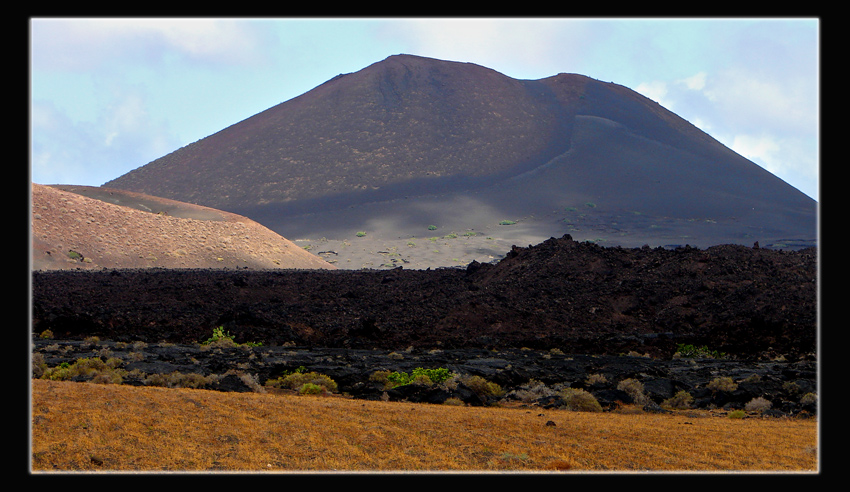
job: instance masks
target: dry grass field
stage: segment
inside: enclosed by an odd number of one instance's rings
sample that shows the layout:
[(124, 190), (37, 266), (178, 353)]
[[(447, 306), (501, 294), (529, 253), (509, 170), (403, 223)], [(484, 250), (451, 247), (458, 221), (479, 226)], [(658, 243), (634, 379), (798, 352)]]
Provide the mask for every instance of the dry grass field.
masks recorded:
[(570, 473), (593, 472), (713, 472), (717, 471), (817, 473), (818, 469), (818, 425), (816, 420), (771, 419), (754, 417), (739, 419), (693, 411), (670, 414), (650, 414), (638, 410), (598, 413), (532, 408), (487, 408), (355, 400), (342, 397), (263, 393), (223, 393), (215, 391), (32, 380), (31, 472), (307, 472), (312, 473), (353, 472), (524, 472)]

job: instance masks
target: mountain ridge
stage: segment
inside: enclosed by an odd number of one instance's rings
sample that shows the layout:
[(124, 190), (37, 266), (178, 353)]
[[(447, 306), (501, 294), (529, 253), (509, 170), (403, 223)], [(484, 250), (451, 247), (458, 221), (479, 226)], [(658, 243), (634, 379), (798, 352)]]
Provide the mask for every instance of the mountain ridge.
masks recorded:
[[(481, 231), (504, 233), (507, 229), (492, 228), (504, 219), (525, 224), (527, 234), (510, 233), (504, 239), (530, 243), (570, 232), (574, 237), (625, 245), (685, 243), (701, 245), (800, 242), (804, 247), (816, 243), (818, 203), (664, 107), (627, 87), (578, 74), (563, 73), (536, 80), (520, 80), (472, 63), (445, 61), (413, 55), (394, 55), (355, 72), (337, 75), (303, 94), (272, 107), (104, 184), (109, 187), (130, 190), (234, 212), (252, 218), (285, 237), (322, 237), (343, 240), (358, 231), (400, 240), (423, 234), (429, 223), (446, 232)], [(569, 212), (579, 208), (594, 224), (617, 223), (608, 233), (579, 228)], [(704, 221), (703, 228), (683, 222)]]

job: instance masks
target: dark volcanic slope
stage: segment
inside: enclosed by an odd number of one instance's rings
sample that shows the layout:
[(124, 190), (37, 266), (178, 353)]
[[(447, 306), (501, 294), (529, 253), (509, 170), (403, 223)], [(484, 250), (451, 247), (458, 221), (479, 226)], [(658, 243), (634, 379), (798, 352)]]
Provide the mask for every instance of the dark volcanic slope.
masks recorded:
[(398, 54), (351, 74), (341, 75), (296, 98), (269, 109), (105, 184), (110, 187), (146, 193), (234, 212), (252, 218), (287, 238), (322, 237), (341, 239), (364, 229), (377, 236), (404, 238), (421, 234), (430, 223), (446, 232), (483, 231), (505, 219), (519, 221), (516, 243), (529, 244), (564, 234), (628, 246), (678, 244), (705, 246), (724, 243), (812, 245), (817, 237), (815, 201), (729, 149), (678, 116), (630, 89), (572, 73), (536, 80), (517, 80), (476, 65)]
[(465, 348), (470, 347), (560, 349), (568, 353), (624, 353), (630, 351), (670, 356), (678, 343), (691, 343), (745, 357), (783, 354), (792, 358), (816, 351), (817, 325), (816, 250), (778, 251), (726, 245), (707, 248), (606, 248), (565, 237), (527, 248), (514, 248), (498, 265), (473, 263), (465, 269), (358, 271), (306, 271), (118, 270), (95, 272), (34, 272), (33, 277), (33, 333), (49, 329), (57, 339), (96, 336), (111, 340), (192, 342), (208, 338), (214, 327), (223, 325), (241, 341), (261, 341), (267, 345), (291, 342), (308, 346), (403, 349), (407, 347)]

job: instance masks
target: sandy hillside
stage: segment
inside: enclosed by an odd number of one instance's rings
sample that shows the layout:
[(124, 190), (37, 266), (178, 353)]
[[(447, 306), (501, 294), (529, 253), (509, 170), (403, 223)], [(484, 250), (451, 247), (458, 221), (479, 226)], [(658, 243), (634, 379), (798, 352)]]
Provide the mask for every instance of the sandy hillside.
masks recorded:
[[(261, 225), (244, 217), (208, 208), (136, 194), (136, 202), (148, 205), (134, 208), (128, 204), (121, 205), (48, 186), (32, 183), (32, 266), (33, 270), (161, 267), (170, 268), (335, 269), (332, 265)], [(161, 208), (151, 208), (150, 204), (160, 204)]]

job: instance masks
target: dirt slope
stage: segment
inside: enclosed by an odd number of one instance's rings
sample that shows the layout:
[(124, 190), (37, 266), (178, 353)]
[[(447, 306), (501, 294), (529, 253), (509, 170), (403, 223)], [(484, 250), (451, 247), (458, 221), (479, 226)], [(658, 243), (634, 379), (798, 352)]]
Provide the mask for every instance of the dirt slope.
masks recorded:
[[(64, 187), (72, 191), (32, 183), (32, 266), (33, 270), (166, 267), (167, 268), (336, 269), (332, 265), (254, 221), (241, 216), (204, 207), (139, 194), (93, 187)], [(84, 196), (87, 192), (95, 197)]]

